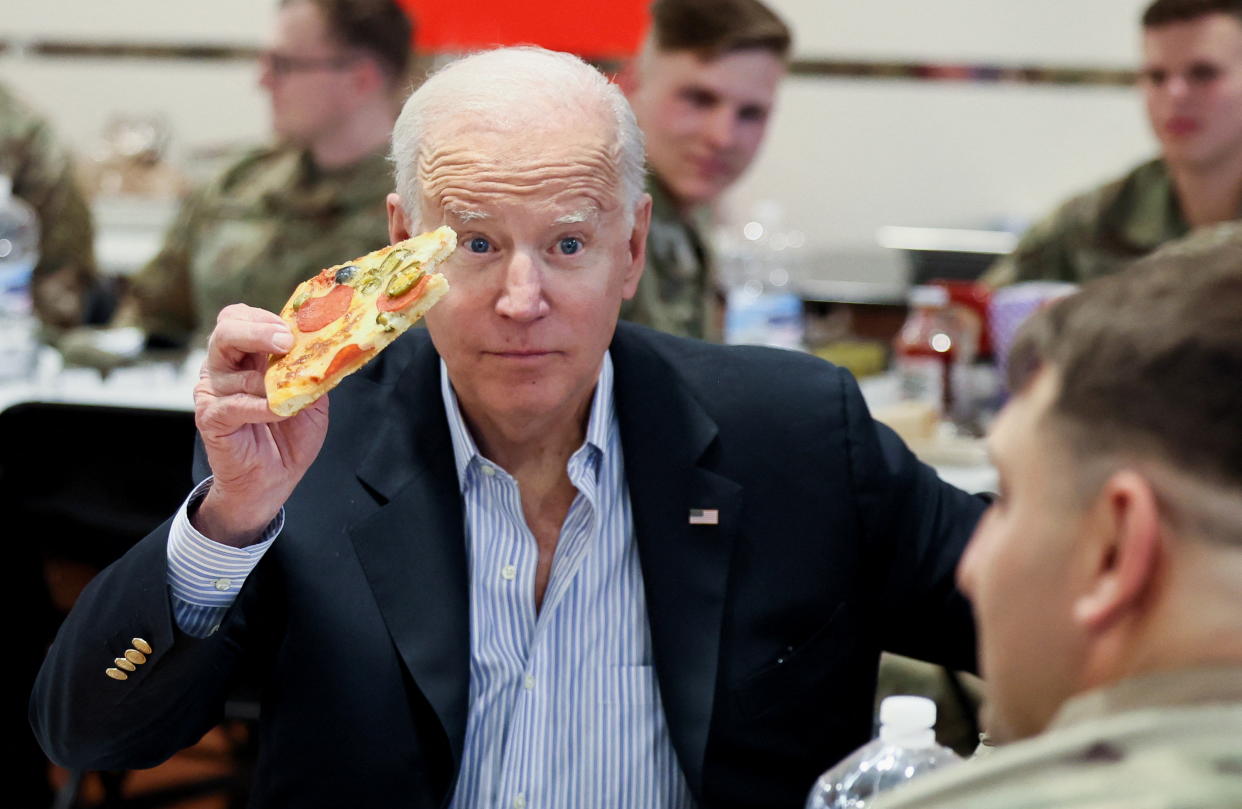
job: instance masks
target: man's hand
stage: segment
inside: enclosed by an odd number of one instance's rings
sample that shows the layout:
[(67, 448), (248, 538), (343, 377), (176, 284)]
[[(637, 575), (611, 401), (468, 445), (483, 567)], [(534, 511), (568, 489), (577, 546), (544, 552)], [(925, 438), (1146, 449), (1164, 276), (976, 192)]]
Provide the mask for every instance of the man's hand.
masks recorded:
[(222, 310), (209, 340), (207, 353), (194, 394), (196, 422), (214, 478), (210, 490), (191, 520), (195, 527), (212, 540), (239, 547), (255, 542), (285, 502), (319, 452), (328, 426), (328, 401), (326, 396), (291, 417), (279, 417), (268, 409), (263, 378), (270, 353), (283, 353), (293, 345), (293, 336), (279, 315), (237, 303)]

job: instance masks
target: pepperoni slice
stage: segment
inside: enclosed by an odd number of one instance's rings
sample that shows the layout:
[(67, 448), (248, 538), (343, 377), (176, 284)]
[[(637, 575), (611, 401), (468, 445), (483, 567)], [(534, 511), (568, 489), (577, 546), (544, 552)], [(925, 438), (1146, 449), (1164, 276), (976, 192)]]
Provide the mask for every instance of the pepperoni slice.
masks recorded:
[(360, 357), (372, 353), (373, 349), (364, 350), (353, 344), (348, 344), (339, 350), (332, 360), (324, 374), (325, 379), (332, 378), (337, 371), (350, 364)]
[(354, 290), (349, 285), (338, 285), (324, 296), (308, 298), (296, 312), (296, 321), (299, 329), (304, 333), (310, 333), (323, 328), (343, 316), (349, 309)]
[(404, 309), (421, 297), (430, 279), (430, 275), (425, 275), (401, 296), (391, 297), (386, 294), (381, 294), (376, 302), (377, 309), (382, 312), (398, 311)]

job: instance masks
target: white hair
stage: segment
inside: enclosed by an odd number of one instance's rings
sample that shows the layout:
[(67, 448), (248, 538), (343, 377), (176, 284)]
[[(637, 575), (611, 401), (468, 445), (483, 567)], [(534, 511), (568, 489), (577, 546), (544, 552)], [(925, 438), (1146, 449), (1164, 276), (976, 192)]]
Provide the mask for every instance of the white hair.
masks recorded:
[(631, 108), (618, 86), (584, 61), (570, 54), (526, 46), (497, 49), (470, 55), (453, 62), (433, 74), (407, 99), (393, 129), (390, 159), (394, 163), (396, 188), (413, 229), (423, 230), (420, 215), (421, 186), (417, 167), (439, 132), (471, 115), (514, 128), (521, 123), (551, 120), (579, 121), (603, 114), (611, 119), (613, 136), (608, 148), (619, 179), (618, 198), (623, 204), (628, 227), (633, 224), (634, 212), (644, 188), (644, 138)]

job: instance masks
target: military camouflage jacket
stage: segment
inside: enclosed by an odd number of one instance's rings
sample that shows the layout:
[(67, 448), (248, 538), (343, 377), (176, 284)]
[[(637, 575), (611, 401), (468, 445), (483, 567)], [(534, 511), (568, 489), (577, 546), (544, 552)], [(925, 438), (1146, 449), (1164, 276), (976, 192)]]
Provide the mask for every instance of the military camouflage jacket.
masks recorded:
[(298, 283), (320, 270), (388, 244), (385, 196), (393, 187), (387, 158), (377, 153), (352, 166), (328, 172), (316, 168), (306, 153), (289, 147), (252, 151), (186, 200), (166, 236), (159, 254), (133, 277), (128, 320), (135, 320), (146, 332), (178, 343), (210, 332), (220, 308), (237, 301), (278, 312)]
[(13, 180), (13, 193), (32, 206), (40, 221), (40, 260), (34, 270), (33, 291), (35, 311), (45, 325), (60, 328), (74, 326), (81, 322), (87, 297), (96, 276), (90, 211), (76, 183), (69, 155), (55, 140), (46, 122), (0, 85), (0, 171)]
[(1242, 806), (1242, 666), (1186, 670), (1139, 677), (1074, 698), (1064, 705), (1047, 732), (1031, 740), (1003, 747), (990, 755), (920, 777), (876, 801), (874, 809), (1152, 809), (1235, 809)]
[(1187, 235), (1190, 229), (1182, 214), (1167, 167), (1162, 160), (1156, 159), (1140, 165), (1121, 178), (1066, 202), (1027, 232), (1011, 254), (999, 260), (985, 275), (985, 280), (995, 285), (1034, 280), (1060, 280), (1080, 283), (1115, 272), (1165, 243)]
[(646, 267), (634, 298), (624, 303), (621, 312), (623, 318), (674, 334), (716, 341), (720, 340), (713, 266), (708, 246), (702, 235), (707, 225), (708, 213), (705, 209), (687, 217), (680, 212), (668, 192), (654, 175), (649, 175), (647, 190), (653, 198), (652, 222), (647, 241)]

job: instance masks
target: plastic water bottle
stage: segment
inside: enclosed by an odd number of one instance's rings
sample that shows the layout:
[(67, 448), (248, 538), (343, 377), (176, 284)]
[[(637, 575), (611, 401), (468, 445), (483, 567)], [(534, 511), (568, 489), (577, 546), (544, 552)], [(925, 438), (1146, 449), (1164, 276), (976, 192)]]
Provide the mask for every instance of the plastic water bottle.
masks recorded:
[(936, 743), (933, 728), (936, 716), (936, 705), (931, 699), (915, 696), (891, 696), (882, 701), (880, 711), (881, 724), (879, 737), (860, 748), (822, 775), (811, 790), (805, 809), (864, 809), (871, 804), (873, 796), (898, 786), (922, 773), (959, 762), (960, 758), (951, 750)]
[(32, 310), (31, 277), (39, 256), (39, 222), (33, 210), (26, 202), (12, 195), (12, 178), (0, 174), (0, 379), (24, 378), (31, 373), (37, 353), (37, 323)]

